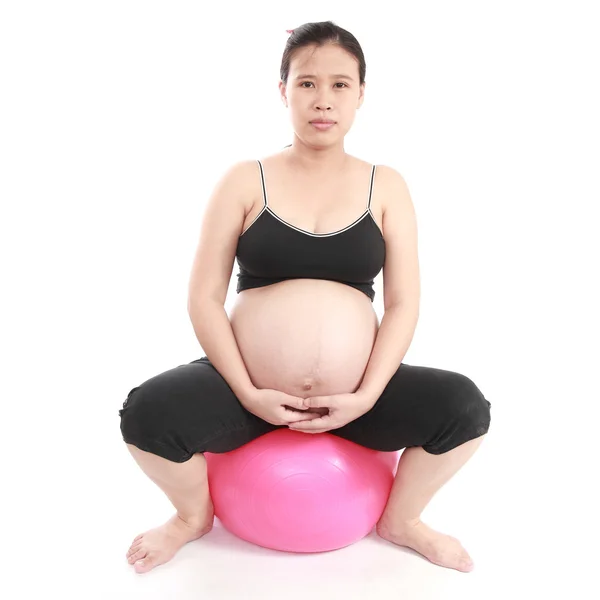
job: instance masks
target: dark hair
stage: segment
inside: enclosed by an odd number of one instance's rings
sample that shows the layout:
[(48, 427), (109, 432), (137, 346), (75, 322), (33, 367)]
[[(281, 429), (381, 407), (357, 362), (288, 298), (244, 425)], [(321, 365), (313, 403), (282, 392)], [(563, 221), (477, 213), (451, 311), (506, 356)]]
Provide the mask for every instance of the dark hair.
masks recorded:
[(348, 31), (340, 27), (330, 20), (322, 22), (312, 22), (306, 23), (294, 29), (289, 37), (284, 50), (280, 71), (281, 80), (286, 86), (289, 73), (291, 60), (296, 50), (302, 47), (313, 45), (320, 47), (328, 43), (335, 43), (351, 54), (357, 59), (359, 67), (359, 82), (362, 86), (365, 81), (366, 65), (362, 49), (356, 38)]

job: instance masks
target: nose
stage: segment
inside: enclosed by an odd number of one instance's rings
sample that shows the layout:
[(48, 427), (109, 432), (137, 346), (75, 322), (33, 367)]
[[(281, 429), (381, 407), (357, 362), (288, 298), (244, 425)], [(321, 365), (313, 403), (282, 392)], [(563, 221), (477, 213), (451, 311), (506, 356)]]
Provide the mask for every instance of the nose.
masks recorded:
[(331, 102), (330, 102), (325, 98), (318, 98), (315, 104), (315, 109), (319, 111), (322, 111), (327, 110), (327, 111), (331, 110)]

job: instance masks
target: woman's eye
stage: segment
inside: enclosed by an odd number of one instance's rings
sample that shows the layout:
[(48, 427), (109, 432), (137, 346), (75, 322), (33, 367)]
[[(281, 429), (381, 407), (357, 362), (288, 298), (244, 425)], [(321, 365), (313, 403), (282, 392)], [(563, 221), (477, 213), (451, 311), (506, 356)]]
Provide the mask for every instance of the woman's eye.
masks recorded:
[[(344, 83), (342, 82), (338, 82), (334, 85), (341, 85), (345, 87), (347, 87), (348, 86)], [(309, 83), (307, 84), (312, 84), (312, 82), (308, 81), (304, 81), (306, 82), (302, 82), (301, 87), (304, 87), (304, 84)], [(340, 89), (342, 88), (337, 88)]]

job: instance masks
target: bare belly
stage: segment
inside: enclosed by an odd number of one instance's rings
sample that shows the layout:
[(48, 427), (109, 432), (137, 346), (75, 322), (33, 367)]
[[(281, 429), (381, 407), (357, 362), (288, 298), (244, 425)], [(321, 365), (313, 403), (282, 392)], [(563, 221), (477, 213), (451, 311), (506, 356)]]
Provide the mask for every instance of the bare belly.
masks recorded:
[(252, 382), (258, 388), (275, 389), (300, 397), (354, 392), (360, 385), (376, 338), (379, 322), (370, 299), (362, 292), (344, 284), (325, 280), (297, 279), (240, 292), (229, 317), (235, 337)]

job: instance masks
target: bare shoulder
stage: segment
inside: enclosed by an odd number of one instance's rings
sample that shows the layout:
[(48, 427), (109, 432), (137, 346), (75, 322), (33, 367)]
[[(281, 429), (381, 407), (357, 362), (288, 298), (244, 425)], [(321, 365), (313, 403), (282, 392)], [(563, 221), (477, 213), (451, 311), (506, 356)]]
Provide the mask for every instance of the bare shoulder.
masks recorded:
[[(391, 166), (384, 164), (376, 163), (375, 184), (378, 189), (382, 189), (392, 193), (396, 192), (402, 187), (406, 188), (406, 183), (401, 173)], [(372, 169), (373, 163), (354, 156), (350, 156), (351, 160), (351, 168), (358, 173), (363, 173)], [(389, 192), (384, 195), (388, 196)]]
[(225, 301), (236, 252), (237, 244), (249, 206), (252, 201), (252, 178), (256, 176), (257, 164), (251, 160), (239, 160), (223, 169), (206, 203), (201, 225), (199, 238), (190, 276), (188, 307), (196, 303), (209, 299), (214, 299), (221, 303)]
[(383, 272), (384, 286), (384, 305), (386, 309), (396, 305), (407, 305), (416, 307), (417, 313), (420, 301), (420, 272), (418, 252), (418, 236), (417, 217), (405, 179), (396, 169), (386, 165), (381, 165), (380, 170), (383, 205), (383, 231), (386, 247), (386, 259)]
[(217, 186), (223, 185), (236, 192), (230, 196), (230, 202), (241, 203), (244, 211), (245, 215), (249, 213), (253, 204), (255, 193), (256, 182), (258, 178), (258, 164), (256, 160), (252, 159), (241, 159), (229, 165), (224, 171)]
[(377, 164), (377, 186), (381, 193), (383, 214), (385, 219), (386, 212), (390, 212), (395, 215), (401, 212), (414, 212), (414, 208), (406, 180), (402, 174), (396, 169), (388, 165), (382, 164)]

